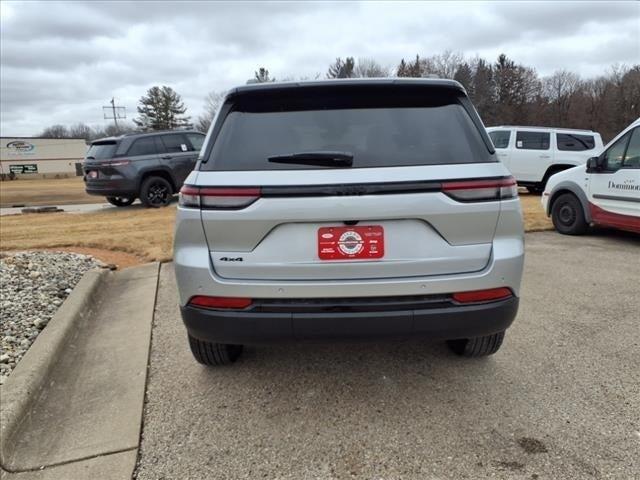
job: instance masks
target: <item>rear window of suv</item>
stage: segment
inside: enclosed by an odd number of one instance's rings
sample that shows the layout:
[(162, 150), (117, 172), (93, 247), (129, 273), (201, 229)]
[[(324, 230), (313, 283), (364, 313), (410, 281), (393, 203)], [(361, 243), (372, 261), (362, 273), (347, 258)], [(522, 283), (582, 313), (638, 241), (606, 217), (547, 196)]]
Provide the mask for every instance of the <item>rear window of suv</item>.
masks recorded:
[(423, 90), (417, 93), (381, 91), (375, 95), (370, 92), (344, 91), (324, 95), (320, 93), (299, 91), (291, 95), (282, 95), (272, 98), (255, 95), (251, 101), (239, 97), (226, 117), (209, 156), (201, 166), (201, 170), (229, 171), (328, 168), (290, 163), (286, 164), (269, 162), (270, 157), (312, 152), (343, 152), (353, 155), (353, 168), (477, 163), (494, 161), (478, 130), (467, 112), (454, 95), (446, 91), (431, 93)]
[(88, 159), (102, 160), (109, 159), (114, 157), (118, 146), (117, 142), (113, 141), (109, 142), (105, 142), (93, 143), (89, 148), (87, 152), (86, 157)]
[(580, 151), (589, 150), (595, 148), (595, 141), (593, 136), (589, 135), (585, 135), (564, 133), (562, 134), (558, 133), (556, 137), (558, 150), (565, 151)]

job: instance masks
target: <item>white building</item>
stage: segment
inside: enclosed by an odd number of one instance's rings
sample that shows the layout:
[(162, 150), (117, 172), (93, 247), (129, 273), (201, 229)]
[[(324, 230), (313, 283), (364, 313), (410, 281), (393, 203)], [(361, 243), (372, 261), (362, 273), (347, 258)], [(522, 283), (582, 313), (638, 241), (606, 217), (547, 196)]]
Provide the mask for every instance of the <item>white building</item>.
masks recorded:
[(0, 137), (0, 172), (3, 178), (13, 173), (18, 177), (24, 178), (43, 177), (68, 177), (82, 174), (82, 163), (88, 147), (84, 139), (60, 139), (33, 137)]

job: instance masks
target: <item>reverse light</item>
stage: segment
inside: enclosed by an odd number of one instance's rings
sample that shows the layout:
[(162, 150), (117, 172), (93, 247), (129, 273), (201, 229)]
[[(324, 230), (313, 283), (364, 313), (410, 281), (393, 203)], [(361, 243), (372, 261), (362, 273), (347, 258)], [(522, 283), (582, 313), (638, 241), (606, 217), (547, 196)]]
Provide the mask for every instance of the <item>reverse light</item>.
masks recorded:
[(179, 205), (184, 207), (208, 209), (239, 209), (244, 208), (255, 202), (261, 196), (261, 190), (257, 187), (201, 187), (186, 185), (180, 190), (179, 201)]
[(455, 302), (464, 304), (477, 303), (500, 300), (512, 297), (514, 293), (508, 288), (502, 287), (491, 289), (463, 292), (453, 293), (452, 298)]
[(194, 296), (189, 300), (188, 305), (193, 307), (215, 309), (244, 309), (248, 307), (252, 304), (252, 299), (241, 297), (228, 297), (206, 296)]
[(455, 200), (463, 202), (492, 201), (517, 198), (517, 185), (516, 180), (512, 177), (506, 177), (508, 178), (483, 180), (469, 180), (445, 182), (442, 185), (442, 191), (447, 195)]

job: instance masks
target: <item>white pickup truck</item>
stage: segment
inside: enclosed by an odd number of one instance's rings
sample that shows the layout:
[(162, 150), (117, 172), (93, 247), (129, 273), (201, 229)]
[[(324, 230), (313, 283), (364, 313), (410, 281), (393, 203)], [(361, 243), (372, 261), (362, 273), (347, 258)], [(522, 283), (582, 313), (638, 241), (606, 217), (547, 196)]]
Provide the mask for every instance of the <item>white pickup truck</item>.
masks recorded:
[(581, 165), (551, 176), (548, 181), (542, 197), (542, 204), (547, 215), (551, 216), (554, 226), (560, 233), (574, 235), (585, 233), (590, 225), (600, 225), (640, 233), (640, 117), (608, 144), (599, 156), (589, 158), (586, 165)]
[(600, 134), (589, 130), (576, 130), (540, 127), (510, 126), (487, 127), (488, 133), (493, 142), (498, 157), (516, 179), (518, 185), (526, 187), (532, 193), (538, 194), (542, 192), (549, 177), (554, 174), (581, 164), (585, 164), (588, 158), (598, 155), (602, 151), (603, 145)]

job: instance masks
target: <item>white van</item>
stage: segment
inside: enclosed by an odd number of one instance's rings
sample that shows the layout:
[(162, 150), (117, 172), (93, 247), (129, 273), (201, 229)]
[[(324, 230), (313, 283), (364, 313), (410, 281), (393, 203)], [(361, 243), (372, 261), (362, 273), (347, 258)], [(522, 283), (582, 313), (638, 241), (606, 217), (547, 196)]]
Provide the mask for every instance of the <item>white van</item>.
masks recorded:
[(548, 181), (542, 197), (542, 204), (547, 215), (551, 216), (554, 226), (560, 233), (574, 235), (585, 233), (591, 224), (610, 227), (640, 233), (640, 117), (608, 144), (599, 156), (588, 159), (587, 164), (572, 168), (552, 176)]
[(497, 126), (487, 128), (488, 133), (494, 144), (498, 157), (516, 179), (518, 185), (526, 187), (532, 193), (541, 193), (544, 189), (546, 182), (551, 175), (578, 165), (586, 163), (587, 159), (599, 154), (604, 147), (599, 133), (587, 130), (575, 130), (555, 128), (530, 127), (520, 126)]

